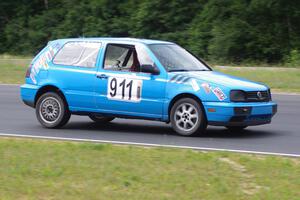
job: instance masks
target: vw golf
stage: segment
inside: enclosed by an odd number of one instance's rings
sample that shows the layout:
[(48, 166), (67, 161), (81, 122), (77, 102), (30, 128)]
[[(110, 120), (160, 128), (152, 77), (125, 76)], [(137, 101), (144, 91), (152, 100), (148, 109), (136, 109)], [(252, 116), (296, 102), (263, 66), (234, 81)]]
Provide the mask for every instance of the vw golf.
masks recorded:
[(51, 41), (32, 61), (26, 73), (25, 83), (21, 87), (21, 98), (25, 104), (35, 108), (37, 119), (46, 128), (58, 128), (66, 124), (69, 120), (71, 115), (85, 115), (97, 123), (106, 123), (112, 121), (115, 117), (156, 120), (171, 123), (172, 127), (176, 133), (185, 136), (193, 136), (203, 133), (208, 125), (224, 126), (231, 130), (242, 130), (248, 126), (268, 124), (277, 110), (277, 104), (272, 101), (270, 89), (265, 85), (213, 71), (206, 63), (175, 43), (155, 40), (124, 38), (81, 38), (77, 39), (62, 39)]

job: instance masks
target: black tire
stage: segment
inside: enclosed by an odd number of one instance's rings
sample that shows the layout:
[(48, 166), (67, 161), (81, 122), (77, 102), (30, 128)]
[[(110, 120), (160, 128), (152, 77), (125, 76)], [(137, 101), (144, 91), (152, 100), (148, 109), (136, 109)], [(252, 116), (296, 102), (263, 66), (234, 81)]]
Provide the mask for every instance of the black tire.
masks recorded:
[(47, 128), (59, 128), (65, 125), (69, 120), (71, 116), (70, 112), (66, 103), (60, 95), (54, 92), (47, 92), (40, 96), (36, 104), (36, 115), (38, 120), (41, 124), (42, 125)]
[(236, 132), (241, 132), (242, 131), (246, 128), (248, 127), (246, 126), (226, 126), (226, 127), (229, 131)]
[(95, 122), (100, 123), (107, 123), (115, 119), (114, 117), (106, 117), (98, 115), (96, 115), (92, 114), (94, 115), (89, 115), (89, 118)]
[(207, 120), (201, 105), (195, 100), (191, 98), (183, 98), (178, 100), (177, 100), (173, 106), (172, 107), (170, 113), (170, 119), (173, 130), (178, 134), (184, 136), (197, 136), (202, 134), (205, 132), (207, 125)]

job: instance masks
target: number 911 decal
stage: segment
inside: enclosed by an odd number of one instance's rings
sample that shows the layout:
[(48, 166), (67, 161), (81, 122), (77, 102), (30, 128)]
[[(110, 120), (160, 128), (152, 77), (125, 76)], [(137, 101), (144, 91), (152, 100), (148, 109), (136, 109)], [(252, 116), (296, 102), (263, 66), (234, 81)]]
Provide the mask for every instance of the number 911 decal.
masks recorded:
[(133, 79), (125, 78), (109, 77), (108, 81), (107, 90), (107, 98), (113, 100), (127, 101), (134, 102), (138, 102), (141, 100), (142, 80)]

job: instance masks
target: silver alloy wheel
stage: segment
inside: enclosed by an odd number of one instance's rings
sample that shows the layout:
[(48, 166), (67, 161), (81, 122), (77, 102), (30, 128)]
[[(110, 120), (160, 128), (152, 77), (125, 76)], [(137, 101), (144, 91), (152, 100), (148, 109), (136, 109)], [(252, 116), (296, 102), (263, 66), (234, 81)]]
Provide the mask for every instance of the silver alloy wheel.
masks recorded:
[(196, 107), (193, 105), (189, 103), (183, 103), (177, 107), (175, 111), (174, 119), (178, 128), (186, 132), (187, 132), (193, 129), (197, 124), (199, 119), (199, 115)]
[(44, 99), (40, 105), (39, 112), (40, 116), (43, 121), (47, 123), (51, 123), (51, 124), (56, 122), (59, 118), (61, 114), (61, 106), (59, 102), (56, 98), (52, 97), (48, 97)]

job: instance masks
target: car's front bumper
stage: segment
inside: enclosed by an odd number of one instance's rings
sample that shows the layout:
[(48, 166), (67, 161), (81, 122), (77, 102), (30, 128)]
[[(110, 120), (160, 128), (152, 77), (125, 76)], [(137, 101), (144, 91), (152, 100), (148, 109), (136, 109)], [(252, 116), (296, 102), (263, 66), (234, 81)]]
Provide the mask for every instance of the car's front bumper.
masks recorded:
[(204, 107), (205, 109), (208, 122), (209, 125), (222, 126), (250, 126), (266, 124), (271, 123), (272, 118), (277, 111), (277, 104), (274, 102), (266, 102), (244, 103), (237, 103), (215, 102), (203, 102)]

